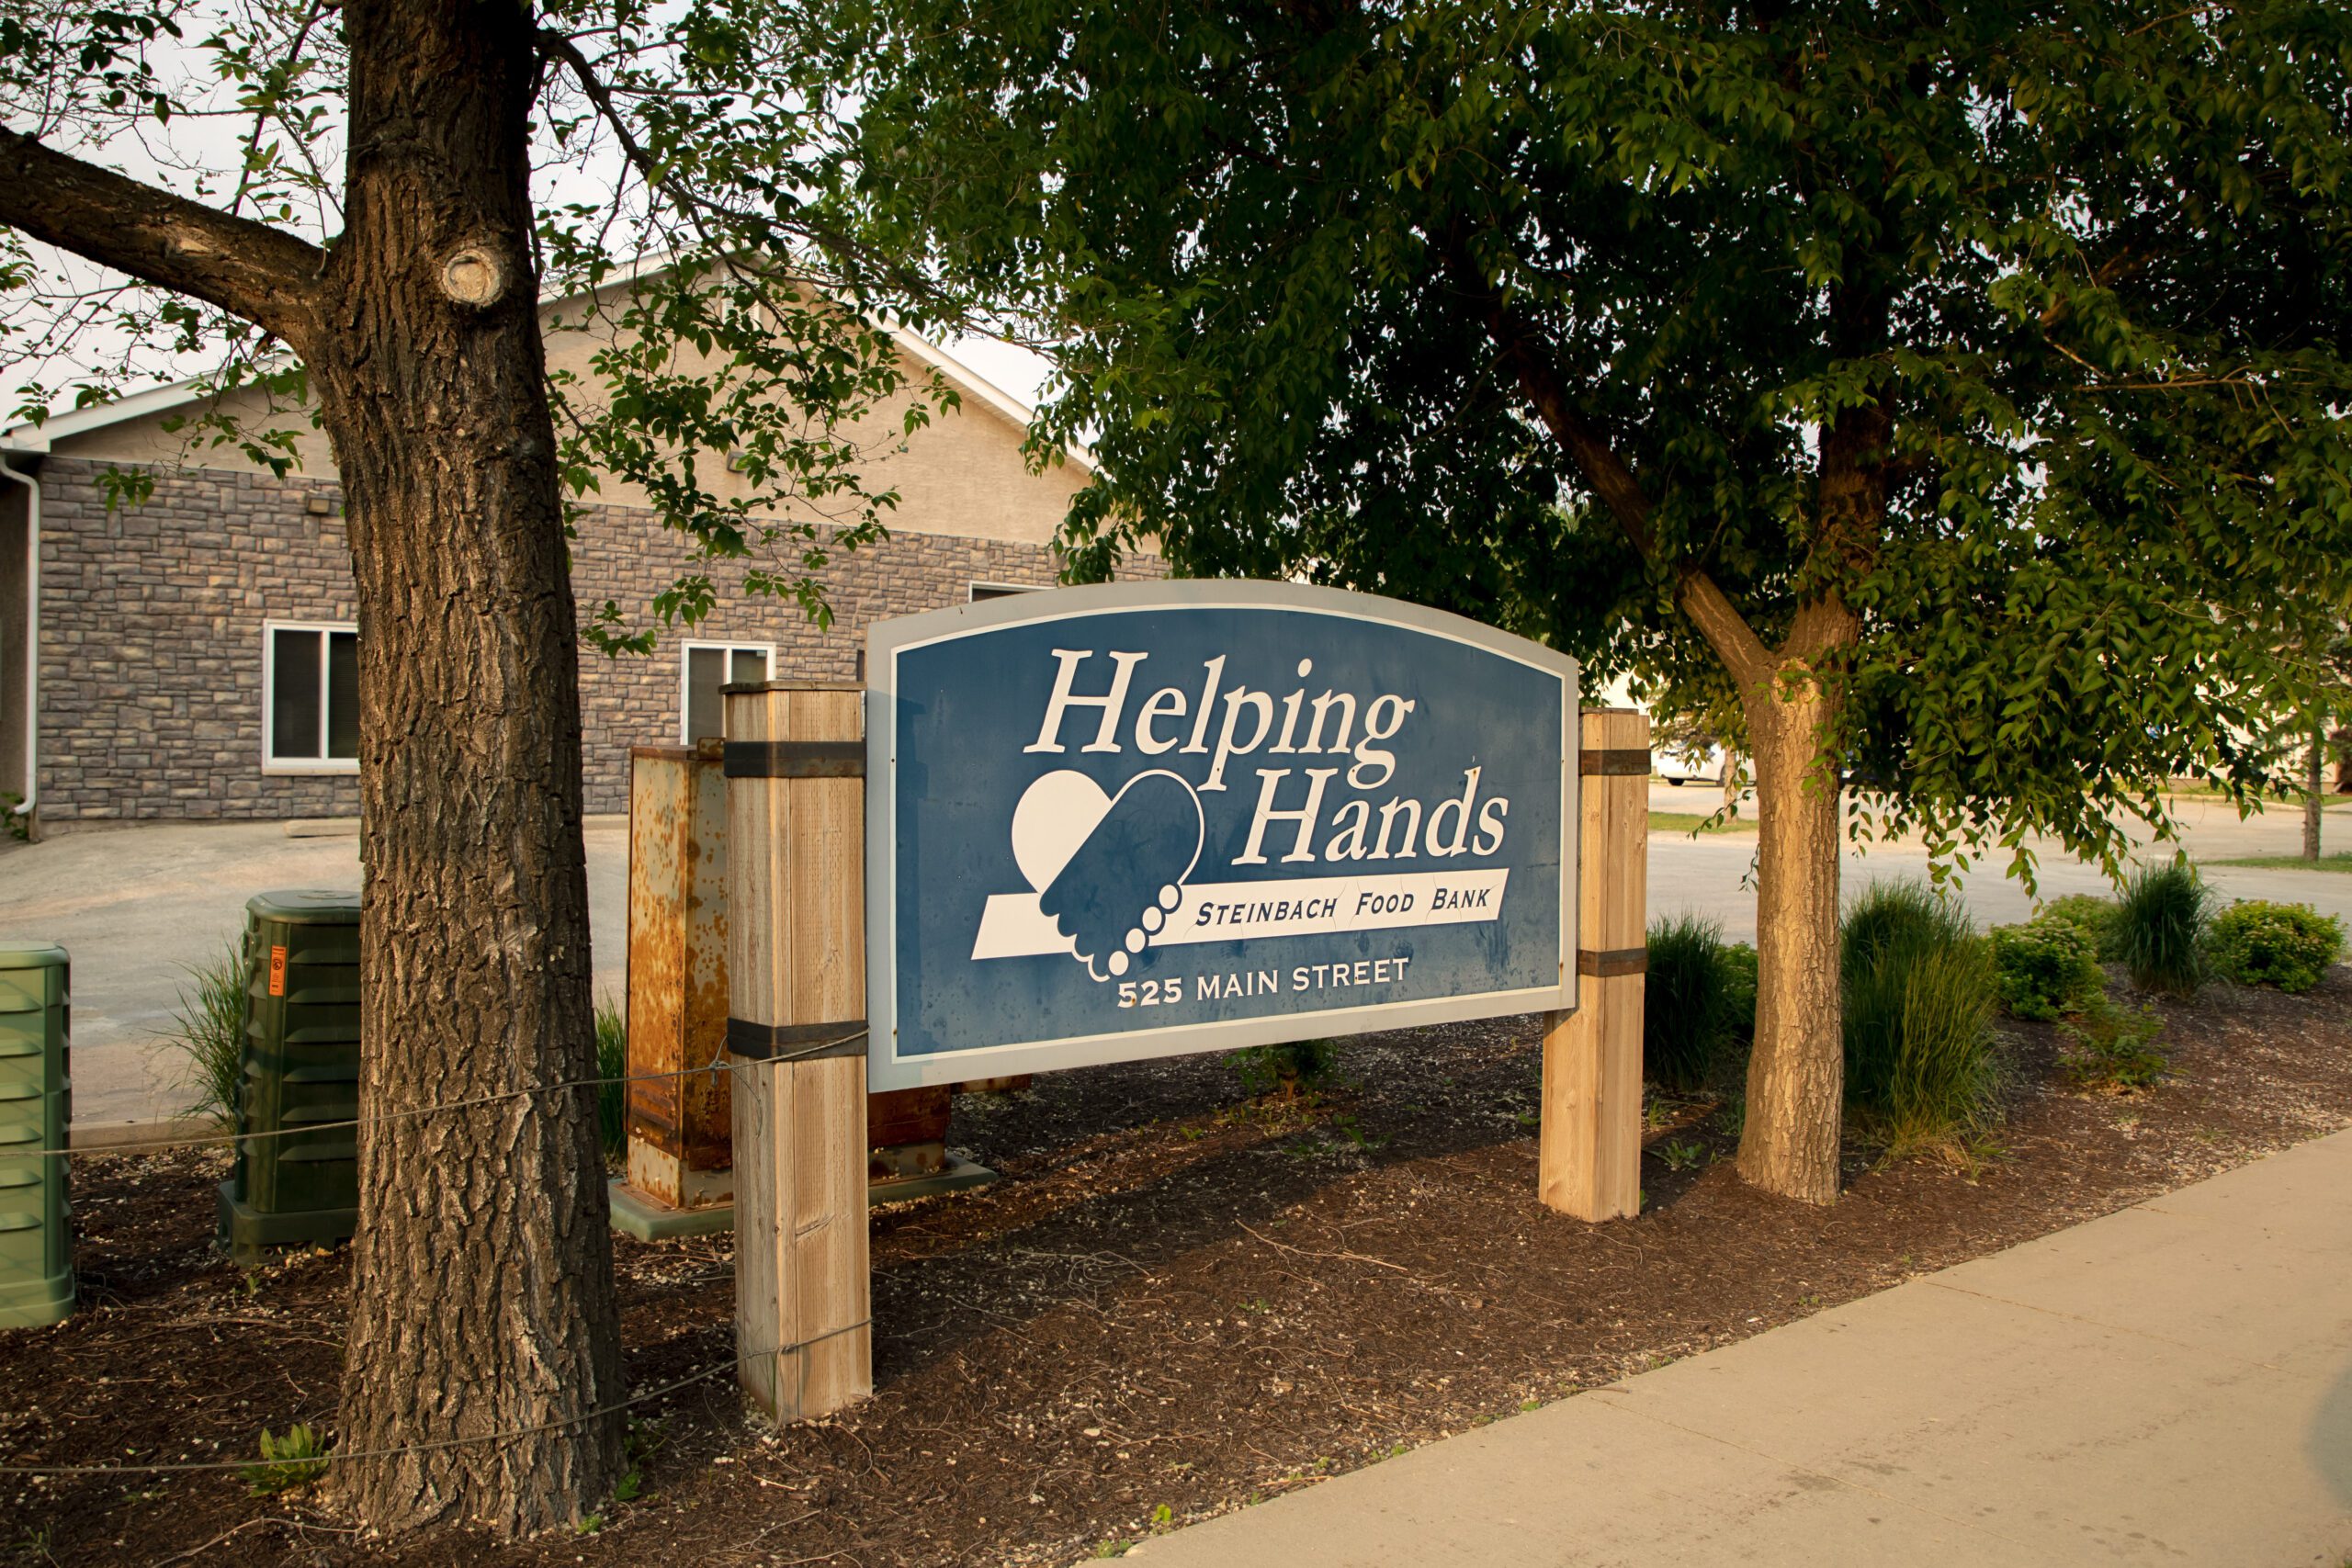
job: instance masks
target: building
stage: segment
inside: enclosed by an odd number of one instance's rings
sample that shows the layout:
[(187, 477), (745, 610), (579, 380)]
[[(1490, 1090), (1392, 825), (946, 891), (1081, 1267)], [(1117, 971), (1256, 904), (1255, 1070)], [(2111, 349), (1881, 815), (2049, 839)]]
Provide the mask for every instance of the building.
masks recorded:
[[(331, 818), (356, 813), (356, 611), (337, 484), (323, 434), (307, 431), (297, 475), (280, 479), (229, 446), (195, 447), (171, 429), (200, 394), (184, 384), (0, 434), (0, 785), (41, 829), (127, 820)], [(823, 574), (836, 624), (821, 632), (792, 604), (723, 592), (718, 610), (690, 632), (664, 629), (654, 655), (614, 660), (582, 648), (585, 809), (598, 814), (626, 810), (629, 746), (685, 743), (718, 731), (720, 683), (752, 678), (853, 680), (869, 621), (1051, 583), (1057, 567), (1050, 543), (1089, 468), (1083, 452), (1039, 475), (1021, 452), (1031, 411), (946, 352), (902, 333), (900, 351), (941, 372), (962, 401), (878, 458), (868, 482), (899, 491), (887, 543), (836, 558)], [(686, 562), (687, 543), (617, 490), (580, 521), (573, 582), (580, 604), (643, 606)], [(110, 510), (100, 476), (136, 465), (155, 476), (151, 499)], [(579, 333), (549, 337), (551, 365), (591, 352)], [(904, 402), (873, 415), (895, 423)]]

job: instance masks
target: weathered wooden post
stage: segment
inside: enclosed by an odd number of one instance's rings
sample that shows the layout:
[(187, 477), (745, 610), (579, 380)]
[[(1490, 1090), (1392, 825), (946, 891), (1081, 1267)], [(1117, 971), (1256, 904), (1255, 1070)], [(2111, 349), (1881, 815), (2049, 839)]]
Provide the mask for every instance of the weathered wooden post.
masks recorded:
[(729, 1053), (741, 1066), (733, 1084), (738, 1376), (752, 1403), (778, 1422), (820, 1416), (871, 1393), (872, 1384), (868, 1232), (862, 690), (856, 686), (770, 683), (725, 688), (729, 857)]
[(627, 1177), (612, 1190), (615, 1225), (643, 1239), (714, 1231), (731, 1225), (731, 1075), (722, 1069), (729, 1004), (727, 972), (727, 792), (719, 742), (708, 739), (693, 748), (632, 747), (629, 824), (628, 1019)]
[(1586, 710), (1581, 716), (1578, 896), (1578, 1008), (1574, 1013), (1550, 1015), (1544, 1038), (1539, 1161), (1540, 1198), (1548, 1206), (1589, 1222), (1630, 1216), (1639, 1213), (1645, 967), (1647, 791), (1650, 769), (1648, 720), (1637, 711)]

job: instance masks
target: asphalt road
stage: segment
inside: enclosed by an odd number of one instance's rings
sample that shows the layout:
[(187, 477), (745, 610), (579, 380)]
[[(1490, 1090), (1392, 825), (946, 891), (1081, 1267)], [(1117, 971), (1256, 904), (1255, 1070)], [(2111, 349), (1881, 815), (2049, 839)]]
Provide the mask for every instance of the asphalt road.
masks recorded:
[[(243, 927), (243, 902), (254, 893), (296, 888), (356, 888), (360, 874), (355, 836), (293, 838), (277, 823), (220, 825), (152, 825), (59, 834), (40, 844), (0, 850), (0, 942), (61, 942), (72, 953), (74, 1115), (77, 1123), (115, 1123), (172, 1116), (183, 1106), (172, 1027), (188, 968), (217, 956)], [(1650, 903), (1654, 914), (1699, 913), (1720, 920), (1727, 938), (1754, 939), (1753, 831), (1702, 835), (1657, 831), (1650, 840)], [(627, 835), (620, 818), (597, 818), (587, 834), (594, 964), (598, 996), (619, 997), (625, 986)], [(2282, 810), (2242, 823), (2226, 808), (2192, 802), (2183, 806), (2189, 852), (2201, 860), (2293, 852), (2300, 847), (2300, 816)], [(2296, 900), (2352, 919), (2352, 874), (2215, 866), (2210, 879), (2228, 897)], [(2030, 913), (2031, 899), (1996, 866), (1978, 866), (1961, 890), (1980, 924), (2011, 922)], [(1847, 853), (1844, 874), (1849, 892), (1874, 877), (1924, 876), (1928, 858), (1917, 845), (1891, 844)], [(2098, 869), (2048, 858), (2041, 871), (2042, 896), (2109, 890)], [(1704, 813), (1721, 801), (1714, 788), (1653, 786), (1653, 810)], [(2352, 845), (2352, 802), (2329, 813), (2329, 847)]]
[[(1757, 935), (1753, 872), (1757, 836), (1752, 829), (1699, 834), (1655, 829), (1650, 837), (1649, 904), (1652, 915), (1698, 914), (1720, 921), (1726, 939), (1753, 942)], [(1978, 863), (1962, 874), (1957, 889), (1980, 926), (2010, 923), (2029, 918), (2038, 902), (2073, 893), (2112, 894), (2113, 888), (2098, 867), (2075, 862), (2055, 846), (2037, 845), (2036, 894), (2007, 875), (2007, 854)], [(2188, 852), (2198, 862), (2299, 854), (2301, 842), (2301, 807), (2277, 809), (2240, 821), (2233, 809), (2215, 801), (2185, 799), (2176, 803)], [(2338, 873), (2206, 864), (2206, 878), (2226, 897), (2304, 903), (2352, 923), (2352, 876)], [(1917, 841), (1869, 845), (1867, 852), (1849, 844), (1841, 866), (1842, 885), (1848, 897), (1874, 879), (1927, 878), (1930, 856)], [(1722, 795), (1713, 787), (1653, 785), (1652, 812), (1705, 813), (1719, 806)], [(2332, 854), (2352, 847), (2352, 800), (2344, 800), (2327, 811), (2322, 840)], [(1752, 795), (1740, 807), (1752, 820)]]

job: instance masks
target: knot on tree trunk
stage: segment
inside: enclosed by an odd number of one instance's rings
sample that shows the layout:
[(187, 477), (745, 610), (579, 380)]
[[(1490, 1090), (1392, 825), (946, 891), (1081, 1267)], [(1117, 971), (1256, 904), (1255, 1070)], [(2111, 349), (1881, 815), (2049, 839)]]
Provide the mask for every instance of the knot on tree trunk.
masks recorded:
[(469, 244), (458, 249), (443, 260), (438, 281), (444, 293), (454, 301), (478, 310), (492, 305), (506, 292), (509, 271), (493, 252), (484, 246)]

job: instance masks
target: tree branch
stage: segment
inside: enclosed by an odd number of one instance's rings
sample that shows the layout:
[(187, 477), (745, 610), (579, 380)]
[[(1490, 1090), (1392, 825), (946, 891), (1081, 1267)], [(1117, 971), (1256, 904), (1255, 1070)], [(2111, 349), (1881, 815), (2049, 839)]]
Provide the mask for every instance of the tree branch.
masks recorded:
[(1668, 566), (1675, 574), (1675, 602), (1704, 637), (1740, 688), (1748, 688), (1768, 677), (1773, 662), (1767, 648), (1711, 576), (1694, 562), (1662, 562), (1650, 525), (1653, 504), (1635, 476), (1605, 436), (1582, 416), (1540, 336), (1513, 311), (1499, 291), (1487, 283), (1464, 244), (1450, 249), (1450, 259), (1464, 286), (1485, 304), (1488, 325), (1502, 359), (1538, 413), (1636, 552), (1646, 561)]
[[(741, 219), (720, 202), (672, 178), (633, 130), (612, 89), (571, 35), (550, 28), (540, 28), (535, 36), (540, 57), (569, 72), (578, 83), (596, 117), (611, 130), (624, 156), (652, 194), (672, 203), (697, 236), (717, 254), (733, 257), (750, 250), (749, 244), (714, 233), (710, 217), (716, 215), (722, 229)], [(804, 207), (796, 216), (797, 228), (837, 261), (852, 258), (869, 262), (876, 258), (847, 235)], [(884, 276), (905, 298), (938, 304), (938, 291), (914, 269), (883, 258)], [(797, 257), (803, 281), (815, 281), (803, 257)]]
[[(674, 196), (662, 172), (634, 135), (626, 117), (620, 112), (606, 85), (591, 62), (570, 36), (551, 28), (540, 28), (535, 36), (541, 56), (565, 66), (575, 78), (597, 115), (613, 132), (626, 158), (648, 185), (663, 194)], [(692, 202), (683, 201), (692, 217)]]
[(317, 293), (323, 252), (273, 227), (220, 211), (48, 148), (30, 137), (0, 128), (0, 221), (30, 236), (157, 287), (201, 299), (264, 328), (304, 354), (318, 327)]

